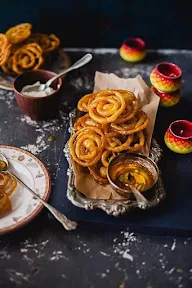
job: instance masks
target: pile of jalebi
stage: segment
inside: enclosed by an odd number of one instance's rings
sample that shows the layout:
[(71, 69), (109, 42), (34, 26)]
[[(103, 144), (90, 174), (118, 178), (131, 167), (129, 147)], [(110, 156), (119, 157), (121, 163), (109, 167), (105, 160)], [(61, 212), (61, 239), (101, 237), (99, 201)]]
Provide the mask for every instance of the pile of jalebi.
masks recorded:
[(23, 23), (10, 28), (5, 34), (0, 33), (0, 65), (3, 71), (8, 74), (20, 74), (26, 71), (31, 70), (35, 70), (45, 65), (49, 61), (50, 63), (51, 52), (55, 51), (60, 45), (60, 40), (53, 34), (49, 35), (43, 34), (31, 34), (32, 25), (29, 23)]
[(89, 171), (99, 184), (108, 184), (107, 173), (107, 166), (112, 157), (123, 151), (133, 152), (137, 152), (141, 150), (145, 143), (145, 136), (143, 130), (147, 127), (149, 120), (145, 112), (139, 109), (139, 103), (135, 96), (132, 92), (125, 90), (105, 90), (100, 92), (88, 94), (81, 98), (78, 104), (78, 109), (86, 113), (75, 122), (74, 127), (75, 132), (70, 139), (69, 142), (70, 153), (74, 161), (84, 167), (88, 167)]
[(0, 173), (0, 215), (4, 214), (11, 210), (11, 202), (9, 198), (12, 194), (16, 188), (17, 186), (17, 182), (10, 174), (6, 173)]

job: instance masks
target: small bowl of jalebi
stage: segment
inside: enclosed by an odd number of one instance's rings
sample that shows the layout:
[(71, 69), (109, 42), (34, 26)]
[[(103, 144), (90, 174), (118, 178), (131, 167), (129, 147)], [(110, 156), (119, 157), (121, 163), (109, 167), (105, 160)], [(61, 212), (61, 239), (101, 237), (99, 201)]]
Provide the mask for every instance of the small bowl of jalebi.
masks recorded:
[(130, 185), (136, 188), (141, 193), (145, 192), (151, 189), (156, 183), (159, 177), (159, 169), (155, 163), (152, 159), (141, 154), (124, 152), (116, 156), (109, 162), (107, 170), (107, 175), (109, 182), (114, 190), (120, 195), (124, 197), (129, 198), (131, 192)]
[(33, 86), (38, 85), (39, 82), (43, 84), (47, 82), (52, 77), (56, 76), (56, 73), (46, 70), (32, 70), (34, 71), (29, 71), (17, 76), (14, 82), (14, 92), (16, 99), (18, 105), (22, 112), (29, 117), (34, 120), (44, 120), (56, 118), (58, 116), (60, 100), (61, 100), (62, 88), (62, 79), (60, 78), (56, 79), (45, 91), (36, 92), (30, 91), (32, 92), (23, 92), (24, 88), (28, 86)]
[(146, 52), (145, 43), (142, 39), (138, 38), (129, 38), (125, 41), (124, 41), (121, 47), (119, 52), (122, 59), (128, 62), (138, 62), (144, 59), (146, 55)]

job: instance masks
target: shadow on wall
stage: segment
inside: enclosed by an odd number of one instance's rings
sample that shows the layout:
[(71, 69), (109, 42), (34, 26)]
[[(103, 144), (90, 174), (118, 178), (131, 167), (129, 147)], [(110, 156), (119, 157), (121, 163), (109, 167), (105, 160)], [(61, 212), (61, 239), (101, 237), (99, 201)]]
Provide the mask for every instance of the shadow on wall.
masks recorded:
[(11, 0), (1, 4), (0, 17), (0, 31), (3, 32), (10, 26), (23, 22), (32, 22), (35, 31), (39, 32), (54, 33), (60, 37), (63, 47), (120, 47), (122, 41), (126, 38), (132, 36), (138, 36), (146, 40), (148, 48), (179, 48), (192, 49), (192, 41), (189, 40), (192, 38), (192, 19), (191, 15), (192, 1), (186, 5), (180, 1), (174, 0), (164, 0), (157, 2), (151, 0), (141, 1), (129, 1), (123, 0), (115, 1), (107, 0), (103, 1), (95, 0), (86, 0), (82, 1), (76, 0), (65, 1), (61, 0), (55, 0), (53, 6), (53, 1), (47, 0), (36, 1), (38, 0), (28, 1), (26, 9), (26, 1), (22, 0), (15, 1)]

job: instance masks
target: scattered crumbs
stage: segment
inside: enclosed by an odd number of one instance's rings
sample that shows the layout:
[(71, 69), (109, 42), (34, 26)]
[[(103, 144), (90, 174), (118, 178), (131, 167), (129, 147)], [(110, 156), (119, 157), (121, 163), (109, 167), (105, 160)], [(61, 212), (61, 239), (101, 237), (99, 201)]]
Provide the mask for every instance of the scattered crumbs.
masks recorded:
[(72, 86), (77, 90), (81, 89), (82, 88), (86, 89), (87, 90), (91, 90), (93, 87), (93, 79), (90, 79), (92, 78), (88, 75), (87, 75), (77, 78), (73, 78), (70, 82), (71, 87)]
[(117, 238), (115, 238), (114, 237), (113, 242), (116, 242), (117, 240)]
[(44, 246), (50, 241), (48, 240), (41, 242), (41, 245)]
[(136, 271), (137, 276), (138, 275), (140, 274), (140, 270), (138, 268)]
[(8, 254), (7, 247), (6, 247), (0, 250), (0, 259), (7, 259), (7, 260), (11, 258), (11, 256), (12, 255)]
[(36, 155), (47, 149), (49, 147), (48, 143), (47, 145), (44, 139), (42, 139), (46, 136), (44, 135), (39, 135), (36, 140), (35, 142), (37, 143), (33, 144), (29, 144), (25, 146), (21, 146), (21, 148), (30, 152)]
[(21, 253), (26, 253), (28, 250), (24, 248), (21, 248), (20, 252), (21, 250)]
[(2, 89), (0, 91), (0, 100), (4, 101), (7, 105), (9, 109), (10, 108), (13, 106), (13, 100), (15, 99), (13, 91), (9, 91)]
[(107, 275), (104, 273), (102, 273), (101, 276), (102, 279), (106, 277)]
[(151, 72), (154, 68), (154, 65), (147, 65), (147, 66), (142, 64), (138, 64), (137, 67), (125, 67), (119, 70), (114, 71), (114, 75), (115, 74), (118, 76), (126, 78), (132, 77), (136, 77), (139, 73), (142, 77), (145, 76), (149, 77)]
[[(50, 121), (38, 121), (38, 122), (33, 120), (29, 117), (24, 115), (18, 118), (21, 122), (25, 123), (32, 127), (34, 127), (36, 132), (38, 132), (37, 138), (33, 144), (29, 144), (21, 146), (21, 148), (30, 152), (36, 155), (47, 149), (50, 145), (48, 142), (54, 141), (55, 139), (54, 133), (60, 131), (66, 124), (67, 119), (68, 121), (68, 116), (61, 109), (59, 112), (59, 119), (55, 119)], [(46, 134), (45, 136), (45, 132), (48, 132), (52, 135), (48, 138), (48, 140)]]
[[(45, 256), (45, 254), (43, 252), (46, 246), (49, 241), (50, 240), (46, 240), (42, 242), (37, 244), (38, 243), (31, 243), (33, 242), (29, 239), (21, 243), (21, 246), (20, 251), (22, 254), (22, 259), (26, 261), (29, 265), (30, 264), (34, 262), (34, 259), (32, 258), (37, 258), (39, 259)], [(30, 254), (30, 258), (29, 256)]]
[(168, 244), (165, 244), (164, 246), (165, 248), (168, 247)]
[(178, 274), (179, 273), (183, 273), (183, 270), (181, 269), (177, 269)]
[(171, 250), (174, 251), (176, 247), (176, 240), (175, 238), (171, 247)]
[(22, 258), (22, 259), (26, 261), (30, 264), (33, 263), (34, 260), (29, 257), (25, 254), (24, 254)]
[(17, 284), (22, 284), (23, 281), (28, 282), (29, 282), (29, 274), (25, 274), (20, 272), (15, 271), (17, 270), (11, 269), (7, 269), (6, 271), (9, 277), (9, 280), (14, 283)]
[(121, 231), (121, 233), (123, 236), (123, 241), (117, 242), (116, 244), (117, 240), (115, 242), (114, 240), (112, 241), (116, 243), (114, 244), (113, 243), (114, 252), (115, 254), (119, 253), (118, 254), (125, 259), (127, 259), (131, 261), (133, 261), (133, 256), (129, 253), (130, 249), (131, 242), (132, 243), (137, 241), (137, 240), (136, 236), (132, 233), (128, 231)]
[(127, 252), (129, 252), (129, 249), (128, 249), (126, 250), (125, 250), (122, 256), (124, 259), (129, 259), (127, 260), (133, 261), (133, 256)]
[(69, 259), (65, 256), (64, 256), (62, 251), (53, 251), (53, 256), (49, 258), (49, 260), (54, 261), (56, 261), (62, 259), (68, 260)]
[(170, 274), (169, 275), (173, 273), (175, 271), (175, 267), (171, 268), (168, 272), (167, 270), (166, 274)]
[(100, 255), (101, 254), (104, 256), (110, 256), (110, 254), (108, 254), (102, 251), (100, 251)]

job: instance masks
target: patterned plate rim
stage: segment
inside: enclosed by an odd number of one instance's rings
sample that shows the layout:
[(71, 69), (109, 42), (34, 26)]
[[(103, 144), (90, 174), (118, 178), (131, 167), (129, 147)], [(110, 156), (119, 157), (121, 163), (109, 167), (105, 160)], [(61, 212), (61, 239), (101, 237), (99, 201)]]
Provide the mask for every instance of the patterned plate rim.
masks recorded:
[[(35, 156), (31, 153), (23, 149), (17, 147), (6, 145), (0, 145), (0, 149), (3, 148), (19, 151), (27, 155), (37, 162), (38, 164), (42, 169), (45, 175), (46, 181), (46, 185), (45, 192), (43, 198), (43, 200), (47, 202), (49, 198), (51, 191), (51, 178), (49, 173), (46, 167), (40, 159)], [(0, 235), (6, 234), (12, 232), (21, 228), (31, 222), (41, 211), (44, 207), (44, 205), (40, 203), (39, 203), (35, 209), (27, 216), (23, 219), (12, 225), (5, 228), (0, 229)]]

